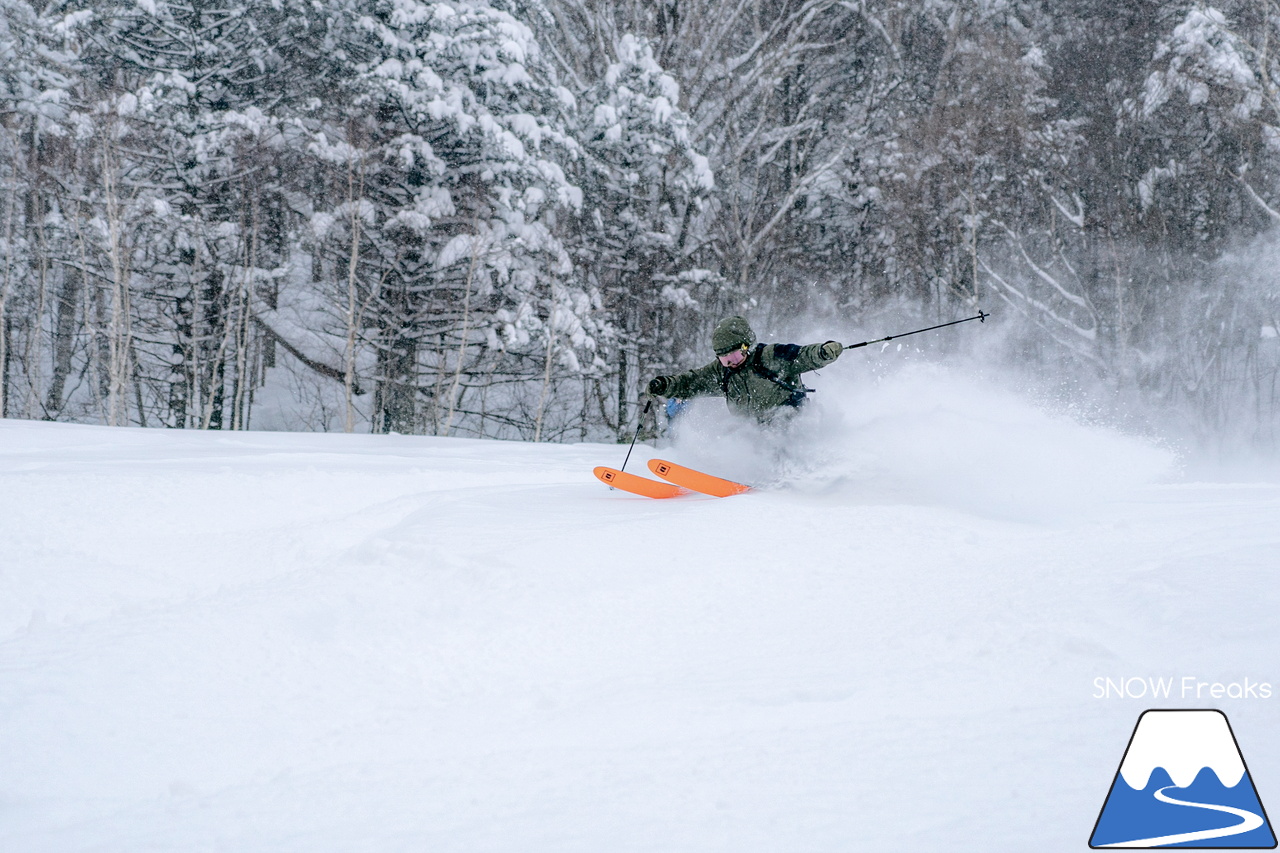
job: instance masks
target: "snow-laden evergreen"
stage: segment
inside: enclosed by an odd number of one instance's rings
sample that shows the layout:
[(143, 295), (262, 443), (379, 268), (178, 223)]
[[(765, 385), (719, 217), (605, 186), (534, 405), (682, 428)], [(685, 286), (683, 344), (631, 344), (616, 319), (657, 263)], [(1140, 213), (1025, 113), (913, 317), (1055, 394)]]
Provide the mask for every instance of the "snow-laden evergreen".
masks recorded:
[[(513, 16), (486, 3), (433, 3), (400, 0), (378, 4), (348, 32), (352, 99), (342, 111), (360, 117), (346, 120), (335, 110), (309, 148), (327, 168), (329, 191), (310, 216), (316, 251), (332, 261), (317, 278), (338, 282), (330, 294), (336, 310), (350, 329), (345, 356), (354, 366), (366, 325), (374, 367), (373, 427), (379, 431), (448, 433), (459, 420), (483, 435), (485, 417), (509, 418), (513, 404), (535, 409), (534, 434), (540, 433), (551, 373), (591, 363), (598, 323), (592, 294), (573, 284), (569, 259), (555, 228), (557, 219), (581, 205), (581, 191), (567, 180), (564, 167), (578, 149), (565, 124), (573, 97), (549, 77), (530, 29)], [(476, 377), (508, 381), (539, 377), (544, 380), (498, 392)]]
[(590, 281), (600, 290), (621, 337), (611, 351), (618, 371), (618, 424), (630, 423), (633, 413), (629, 410), (650, 375), (677, 367), (674, 357), (689, 352), (689, 337), (699, 335), (706, 324), (703, 312), (723, 306), (719, 275), (696, 265), (706, 239), (704, 206), (715, 182), (706, 157), (693, 147), (691, 118), (682, 110), (679, 85), (657, 62), (647, 40), (625, 33), (616, 45), (617, 59), (607, 66), (602, 80), (580, 98), (578, 137), (582, 139), (582, 166), (576, 175), (585, 198), (574, 242)]

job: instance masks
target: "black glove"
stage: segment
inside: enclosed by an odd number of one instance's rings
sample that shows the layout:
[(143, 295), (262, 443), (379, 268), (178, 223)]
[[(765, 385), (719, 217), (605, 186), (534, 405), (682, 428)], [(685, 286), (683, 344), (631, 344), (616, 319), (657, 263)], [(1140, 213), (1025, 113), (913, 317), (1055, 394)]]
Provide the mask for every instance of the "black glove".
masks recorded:
[(658, 376), (650, 381), (648, 385), (648, 393), (655, 396), (665, 396), (673, 383), (671, 378), (666, 376)]
[(842, 352), (844, 347), (841, 343), (834, 341), (828, 341), (820, 346), (820, 353), (824, 360), (830, 362), (835, 360)]

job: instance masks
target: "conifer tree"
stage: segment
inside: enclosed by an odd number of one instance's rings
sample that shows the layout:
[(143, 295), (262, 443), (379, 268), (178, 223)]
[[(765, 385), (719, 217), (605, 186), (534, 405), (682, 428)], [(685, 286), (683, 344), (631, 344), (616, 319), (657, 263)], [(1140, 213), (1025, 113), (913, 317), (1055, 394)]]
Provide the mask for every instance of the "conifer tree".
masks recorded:
[(605, 306), (620, 329), (615, 358), (619, 428), (624, 431), (631, 414), (626, 408), (638, 398), (638, 380), (657, 370), (673, 368), (677, 358), (703, 354), (702, 347), (688, 348), (702, 324), (698, 313), (703, 303), (714, 307), (717, 275), (696, 265), (705, 243), (704, 205), (715, 183), (707, 161), (692, 145), (690, 118), (681, 110), (679, 84), (657, 64), (647, 40), (625, 34), (616, 46), (617, 60), (609, 65), (602, 80), (582, 96), (578, 130), (584, 154), (578, 176), (585, 196), (575, 242), (580, 264), (604, 292)]

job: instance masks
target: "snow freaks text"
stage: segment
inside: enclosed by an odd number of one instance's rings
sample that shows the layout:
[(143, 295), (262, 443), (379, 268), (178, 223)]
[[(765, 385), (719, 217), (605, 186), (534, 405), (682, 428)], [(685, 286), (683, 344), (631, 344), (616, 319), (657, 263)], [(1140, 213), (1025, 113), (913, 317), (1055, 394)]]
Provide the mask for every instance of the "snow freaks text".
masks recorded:
[(1228, 682), (1208, 681), (1193, 676), (1171, 677), (1143, 677), (1137, 676), (1116, 678), (1099, 676), (1093, 679), (1093, 699), (1179, 699), (1183, 700), (1226, 699), (1270, 699), (1273, 695), (1272, 683), (1257, 681), (1247, 677), (1241, 680)]

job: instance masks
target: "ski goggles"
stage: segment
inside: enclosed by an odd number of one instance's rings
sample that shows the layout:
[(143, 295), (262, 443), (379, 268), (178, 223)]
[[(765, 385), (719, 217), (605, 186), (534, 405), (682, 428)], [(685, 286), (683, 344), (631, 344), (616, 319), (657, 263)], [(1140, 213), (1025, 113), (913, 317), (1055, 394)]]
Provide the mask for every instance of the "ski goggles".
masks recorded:
[(744, 344), (740, 348), (716, 357), (723, 366), (731, 368), (737, 367), (745, 362), (749, 348), (748, 344)]

